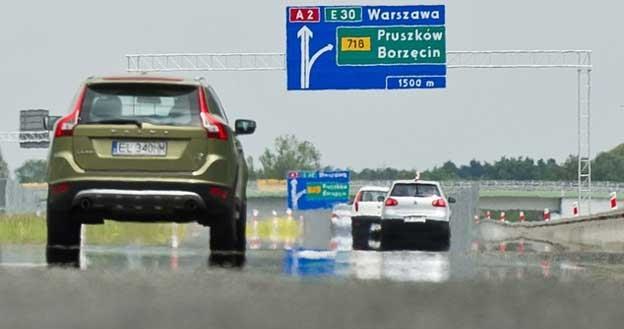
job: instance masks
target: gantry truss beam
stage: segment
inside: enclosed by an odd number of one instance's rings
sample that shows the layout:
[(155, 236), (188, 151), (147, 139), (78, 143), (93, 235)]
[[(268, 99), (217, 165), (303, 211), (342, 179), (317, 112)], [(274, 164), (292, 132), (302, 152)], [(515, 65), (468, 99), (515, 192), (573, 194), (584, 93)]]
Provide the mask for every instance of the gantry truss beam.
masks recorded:
[(282, 53), (188, 53), (186, 54), (176, 53), (170, 54), (150, 54), (126, 55), (128, 72), (169, 72), (192, 71), (274, 71), (285, 70), (285, 55)]
[[(128, 72), (151, 72), (216, 71), (275, 71), (286, 70), (285, 53), (172, 53), (170, 54), (136, 54), (126, 55)], [(553, 69), (577, 69), (588, 70), (592, 68), (591, 59), (591, 51), (585, 50), (505, 50), (501, 51), (448, 51), (447, 56), (447, 68), (452, 69), (486, 69), (503, 68), (516, 69), (520, 68)]]
[(50, 133), (47, 131), (39, 131), (37, 132), (0, 132), (0, 142), (4, 142), (13, 143), (20, 142), (41, 143), (50, 142)]

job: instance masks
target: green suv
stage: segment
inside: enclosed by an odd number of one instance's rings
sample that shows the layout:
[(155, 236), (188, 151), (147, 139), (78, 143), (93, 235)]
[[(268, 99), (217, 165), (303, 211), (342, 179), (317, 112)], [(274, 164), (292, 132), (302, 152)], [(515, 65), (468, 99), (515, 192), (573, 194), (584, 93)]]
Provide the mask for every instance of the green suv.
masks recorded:
[(238, 135), (253, 134), (257, 124), (251, 120), (236, 120), (234, 127), (230, 127), (225, 111), (213, 89), (201, 80), (140, 75), (132, 76), (89, 78), (82, 86), (73, 102), (70, 114), (64, 117), (48, 120), (53, 126), (54, 136), (49, 157), (47, 213), (48, 240), (47, 257), (50, 264), (66, 261), (68, 250), (75, 250), (80, 243), (80, 224), (103, 224), (105, 220), (141, 222), (196, 222), (210, 227), (211, 257), (221, 255), (236, 262), (244, 261), (245, 240), (247, 167)]

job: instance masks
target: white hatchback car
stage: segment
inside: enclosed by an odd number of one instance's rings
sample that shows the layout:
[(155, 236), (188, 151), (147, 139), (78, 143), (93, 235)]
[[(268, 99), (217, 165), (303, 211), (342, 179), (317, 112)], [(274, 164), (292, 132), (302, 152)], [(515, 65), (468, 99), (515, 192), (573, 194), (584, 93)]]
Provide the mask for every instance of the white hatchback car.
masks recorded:
[(448, 203), (455, 203), (455, 198), (447, 198), (438, 182), (418, 180), (400, 180), (393, 183), (383, 205), (381, 214), (382, 232), (382, 245), (403, 239), (417, 237), (420, 242), (424, 239), (434, 242), (440, 242), (448, 245), (450, 241), (450, 221), (451, 211)]
[(352, 210), (352, 216), (381, 216), (381, 212), (384, 201), (389, 190), (387, 187), (369, 186), (364, 186), (357, 193), (354, 200)]

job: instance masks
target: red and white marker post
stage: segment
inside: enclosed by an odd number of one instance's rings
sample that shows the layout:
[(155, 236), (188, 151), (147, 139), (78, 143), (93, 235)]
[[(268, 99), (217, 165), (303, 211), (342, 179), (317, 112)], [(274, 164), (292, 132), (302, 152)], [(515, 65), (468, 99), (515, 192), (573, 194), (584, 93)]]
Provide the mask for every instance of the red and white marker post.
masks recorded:
[(500, 218), (498, 219), (502, 222), (505, 222), (506, 220), (506, 214), (504, 211), (500, 213)]
[(486, 211), (486, 219), (491, 220), (491, 213), (490, 211)]
[(524, 211), (520, 211), (519, 216), (519, 220), (520, 222), (524, 222), (526, 221), (526, 217)]
[(572, 213), (574, 217), (578, 217), (580, 214), (579, 209), (578, 202), (574, 202), (573, 204)]
[(544, 221), (549, 221), (551, 220), (551, 216), (550, 211), (548, 208), (545, 208), (543, 213), (543, 217)]
[(259, 221), (258, 223), (259, 210), (257, 209), (253, 209), (252, 214), (252, 236), (254, 237), (258, 237), (258, 231)]
[(618, 209), (617, 202), (617, 197), (616, 192), (612, 192), (610, 195), (610, 208), (613, 210)]

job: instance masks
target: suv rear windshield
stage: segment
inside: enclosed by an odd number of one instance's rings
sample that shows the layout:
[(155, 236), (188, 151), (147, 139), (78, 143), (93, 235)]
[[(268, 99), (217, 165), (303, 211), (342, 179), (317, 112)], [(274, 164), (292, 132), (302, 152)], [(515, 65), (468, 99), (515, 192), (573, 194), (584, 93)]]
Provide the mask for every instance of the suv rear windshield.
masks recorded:
[(413, 184), (396, 184), (391, 192), (391, 196), (400, 197), (421, 197), (440, 196), (440, 192), (437, 186), (432, 184), (421, 184), (415, 183)]
[(200, 120), (197, 87), (193, 86), (175, 85), (145, 84), (129, 83), (131, 84), (102, 84), (92, 85), (88, 87), (79, 120), (81, 124), (114, 123), (114, 122), (133, 121), (158, 125), (187, 126), (200, 124)]
[(385, 197), (387, 193), (382, 191), (364, 191), (362, 192), (361, 201), (364, 202), (379, 202), (379, 198), (385, 198)]

